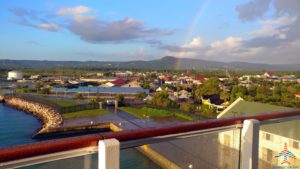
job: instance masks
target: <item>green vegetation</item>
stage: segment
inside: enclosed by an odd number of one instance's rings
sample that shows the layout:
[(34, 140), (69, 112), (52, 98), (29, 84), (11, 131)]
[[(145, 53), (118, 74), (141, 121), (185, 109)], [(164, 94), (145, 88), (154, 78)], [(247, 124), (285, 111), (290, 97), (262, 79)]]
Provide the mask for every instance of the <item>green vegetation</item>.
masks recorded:
[(209, 108), (209, 106), (207, 105), (201, 105), (201, 114), (204, 116), (211, 118), (215, 118), (218, 114), (217, 114), (215, 109)]
[(219, 80), (216, 78), (210, 78), (209, 80), (205, 81), (203, 85), (198, 86), (195, 90), (194, 96), (195, 94), (195, 100), (196, 102), (200, 102), (202, 94), (203, 95), (209, 95), (216, 94), (220, 94), (221, 91), (219, 87)]
[(248, 101), (252, 101), (265, 103), (269, 103), (275, 105), (283, 106), (288, 107), (300, 107), (300, 101), (295, 98), (295, 94), (299, 92), (300, 90), (300, 85), (296, 82), (278, 82), (262, 81), (258, 82), (257, 80), (258, 85), (256, 86), (252, 86), (248, 88), (241, 86), (234, 86), (230, 94), (230, 101), (232, 102), (239, 97), (241, 97)]
[(96, 97), (92, 98), (89, 100), (89, 103), (94, 104), (98, 104), (100, 102), (100, 98)]
[(60, 106), (65, 107), (74, 106), (78, 105), (78, 103), (70, 101), (63, 100), (52, 98), (43, 98), (46, 99), (48, 101), (49, 101)]
[(184, 114), (180, 113), (175, 113), (175, 117), (189, 121), (198, 120), (201, 118), (198, 118)]
[(147, 98), (147, 94), (144, 92), (139, 92), (136, 96), (136, 98), (141, 100), (145, 98), (146, 96)]
[(64, 115), (62, 116), (65, 118), (74, 118), (83, 117), (92, 116), (96, 116), (103, 115), (111, 113), (106, 110), (102, 109), (93, 109), (91, 110), (87, 110), (75, 112), (62, 114)]
[(82, 100), (84, 99), (83, 95), (80, 93), (76, 93), (75, 98), (75, 99)]
[(123, 94), (118, 94), (115, 96), (115, 100), (117, 100), (119, 105), (124, 105), (125, 101), (125, 98)]
[(178, 108), (178, 104), (176, 102), (172, 101), (168, 98), (169, 96), (168, 92), (164, 90), (160, 92), (156, 92), (154, 96), (149, 102), (150, 105), (152, 105), (165, 108)]
[(182, 103), (181, 105), (180, 103), (180, 110), (187, 112), (190, 112), (191, 113), (196, 111), (196, 106), (193, 104), (186, 103)]
[(137, 117), (142, 118), (146, 118), (147, 116), (152, 117), (163, 117), (170, 116), (173, 114), (170, 111), (158, 109), (145, 107), (140, 108), (130, 107), (121, 107), (118, 109), (120, 109), (131, 114), (132, 114)]
[(174, 117), (185, 120), (190, 121), (200, 119), (200, 118), (195, 116), (191, 116), (187, 114), (176, 112), (169, 110), (164, 109), (160, 109), (145, 107), (140, 108), (132, 107), (121, 107), (118, 109), (120, 109), (133, 115), (139, 118), (148, 118), (167, 117)]

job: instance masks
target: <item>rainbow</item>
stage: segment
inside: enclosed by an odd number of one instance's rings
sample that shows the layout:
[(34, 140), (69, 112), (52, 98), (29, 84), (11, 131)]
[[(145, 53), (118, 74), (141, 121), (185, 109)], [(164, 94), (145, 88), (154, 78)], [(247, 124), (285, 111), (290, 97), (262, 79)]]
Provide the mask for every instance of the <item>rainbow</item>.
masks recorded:
[[(203, 14), (207, 8), (207, 5), (208, 7), (210, 1), (209, 0), (206, 0), (202, 1), (193, 18), (190, 25), (187, 30), (185, 36), (184, 36), (182, 44), (187, 44), (193, 37), (193, 33), (195, 32), (197, 25), (199, 22)], [(186, 53), (185, 49), (178, 54), (175, 64), (173, 66), (173, 70), (178, 70), (180, 68), (180, 64), (181, 60), (180, 58), (185, 57)]]

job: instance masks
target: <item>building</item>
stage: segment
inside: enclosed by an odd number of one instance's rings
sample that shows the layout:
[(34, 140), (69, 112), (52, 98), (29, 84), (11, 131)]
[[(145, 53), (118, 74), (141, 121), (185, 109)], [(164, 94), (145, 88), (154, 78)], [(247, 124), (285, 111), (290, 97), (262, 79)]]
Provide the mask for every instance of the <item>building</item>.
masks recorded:
[(126, 81), (122, 79), (118, 79), (110, 82), (104, 83), (106, 84), (101, 85), (101, 87), (120, 87), (125, 84), (126, 84)]
[(34, 80), (40, 80), (41, 79), (41, 75), (31, 75), (29, 79)]
[(8, 72), (8, 75), (7, 80), (19, 80), (23, 79), (23, 73), (19, 71), (14, 71), (16, 70)]
[[(272, 166), (280, 166), (282, 161), (275, 157), (283, 150), (286, 143), (288, 149), (296, 156), (296, 160), (290, 160), (292, 166), (300, 166), (300, 120), (294, 120), (268, 125), (264, 125), (260, 126), (259, 141), (259, 162), (260, 168), (272, 168)], [(292, 108), (278, 106), (260, 103), (254, 102), (249, 102), (242, 99), (243, 98), (239, 98), (234, 102), (222, 112), (218, 116), (217, 118), (221, 118), (228, 117), (245, 115), (263, 113), (281, 111), (292, 110)], [(239, 144), (237, 144), (239, 141), (239, 130), (233, 130), (219, 133), (219, 142), (223, 145), (232, 149), (239, 150)]]
[(204, 83), (207, 79), (207, 78), (199, 76), (193, 79), (193, 83), (199, 85)]
[(115, 72), (115, 76), (118, 77), (124, 77), (122, 78), (127, 77), (133, 76), (133, 72), (129, 71), (124, 71), (126, 72), (117, 71), (119, 72)]
[(140, 84), (141, 83), (136, 80), (132, 80), (134, 81), (131, 81), (121, 86), (122, 87), (141, 87)]
[(116, 80), (118, 78), (113, 77), (101, 78), (94, 77), (96, 78), (80, 78), (81, 81), (88, 82), (94, 82), (98, 83), (111, 82)]
[(263, 75), (263, 77), (272, 79), (276, 79), (279, 77), (274, 74), (276, 73), (271, 72), (265, 72)]
[(300, 92), (298, 93), (296, 93), (295, 96), (296, 99), (300, 99)]

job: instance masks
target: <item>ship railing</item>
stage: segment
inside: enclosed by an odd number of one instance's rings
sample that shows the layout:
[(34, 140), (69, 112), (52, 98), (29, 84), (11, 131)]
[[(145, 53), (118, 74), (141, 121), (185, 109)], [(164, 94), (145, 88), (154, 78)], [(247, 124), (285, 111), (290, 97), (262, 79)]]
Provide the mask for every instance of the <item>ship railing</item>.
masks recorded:
[[(69, 138), (57, 139), (27, 144), (4, 148), (0, 148), (0, 168), (20, 168), (30, 166), (48, 164), (53, 167), (51, 163), (60, 162), (59, 165), (68, 165), (72, 168), (72, 160), (70, 162), (71, 164), (62, 164), (62, 160), (70, 159), (81, 159), (83, 168), (118, 169), (122, 166), (122, 159), (127, 153), (122, 151), (134, 148), (141, 152), (163, 168), (198, 168), (195, 166), (209, 166), (206, 168), (231, 168), (254, 169), (260, 167), (269, 165), (266, 161), (265, 157), (260, 157), (262, 152), (260, 143), (266, 142), (262, 137), (268, 140), (278, 143), (277, 147), (281, 147), (280, 143), (271, 136), (262, 135), (262, 128), (266, 126), (270, 127), (297, 121), (300, 117), (300, 110), (287, 111), (264, 113), (256, 114), (205, 120), (177, 125), (162, 127), (141, 128), (139, 129), (88, 135)], [(270, 165), (278, 166), (281, 162), (277, 159), (275, 163)], [(191, 158), (184, 161), (183, 157), (177, 158), (181, 155), (182, 151), (182, 156)], [(272, 153), (272, 160), (277, 155)], [(296, 151), (297, 145), (291, 149)], [(299, 163), (294, 160), (295, 165)], [(290, 132), (289, 128), (286, 132)], [(179, 152), (180, 154), (174, 154)]]

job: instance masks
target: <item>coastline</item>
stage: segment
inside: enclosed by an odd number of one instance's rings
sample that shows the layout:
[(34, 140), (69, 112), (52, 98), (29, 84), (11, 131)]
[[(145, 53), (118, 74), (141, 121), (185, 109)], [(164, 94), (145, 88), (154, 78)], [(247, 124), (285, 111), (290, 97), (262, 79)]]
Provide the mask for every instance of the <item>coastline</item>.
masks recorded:
[[(89, 130), (90, 132), (109, 131), (115, 132), (124, 130), (113, 123), (106, 123), (90, 125), (75, 126), (69, 127), (62, 127), (63, 122), (63, 118), (59, 112), (49, 106), (45, 105), (39, 103), (26, 100), (12, 95), (8, 96), (2, 96), (2, 98), (0, 94), (0, 101), (4, 102), (7, 106), (24, 111), (24, 112), (32, 114), (34, 116), (42, 122), (42, 127), (32, 138), (46, 138), (50, 136), (59, 136), (63, 134), (74, 134)], [(181, 168), (178, 165), (171, 161), (166, 157), (160, 154), (153, 149), (148, 145), (136, 147), (136, 151), (137, 150), (159, 166), (163, 168), (172, 169), (177, 169)]]
[[(43, 133), (49, 131), (50, 129), (55, 128), (62, 126), (63, 122), (63, 118), (60, 114), (60, 113), (50, 107), (39, 103), (28, 101), (27, 100), (12, 96), (2, 96), (2, 101), (5, 102), (5, 106), (6, 105), (13, 108), (18, 109), (31, 114), (39, 119), (42, 123), (42, 128), (36, 133)], [(0, 102), (1, 100), (1, 95), (0, 97)]]

